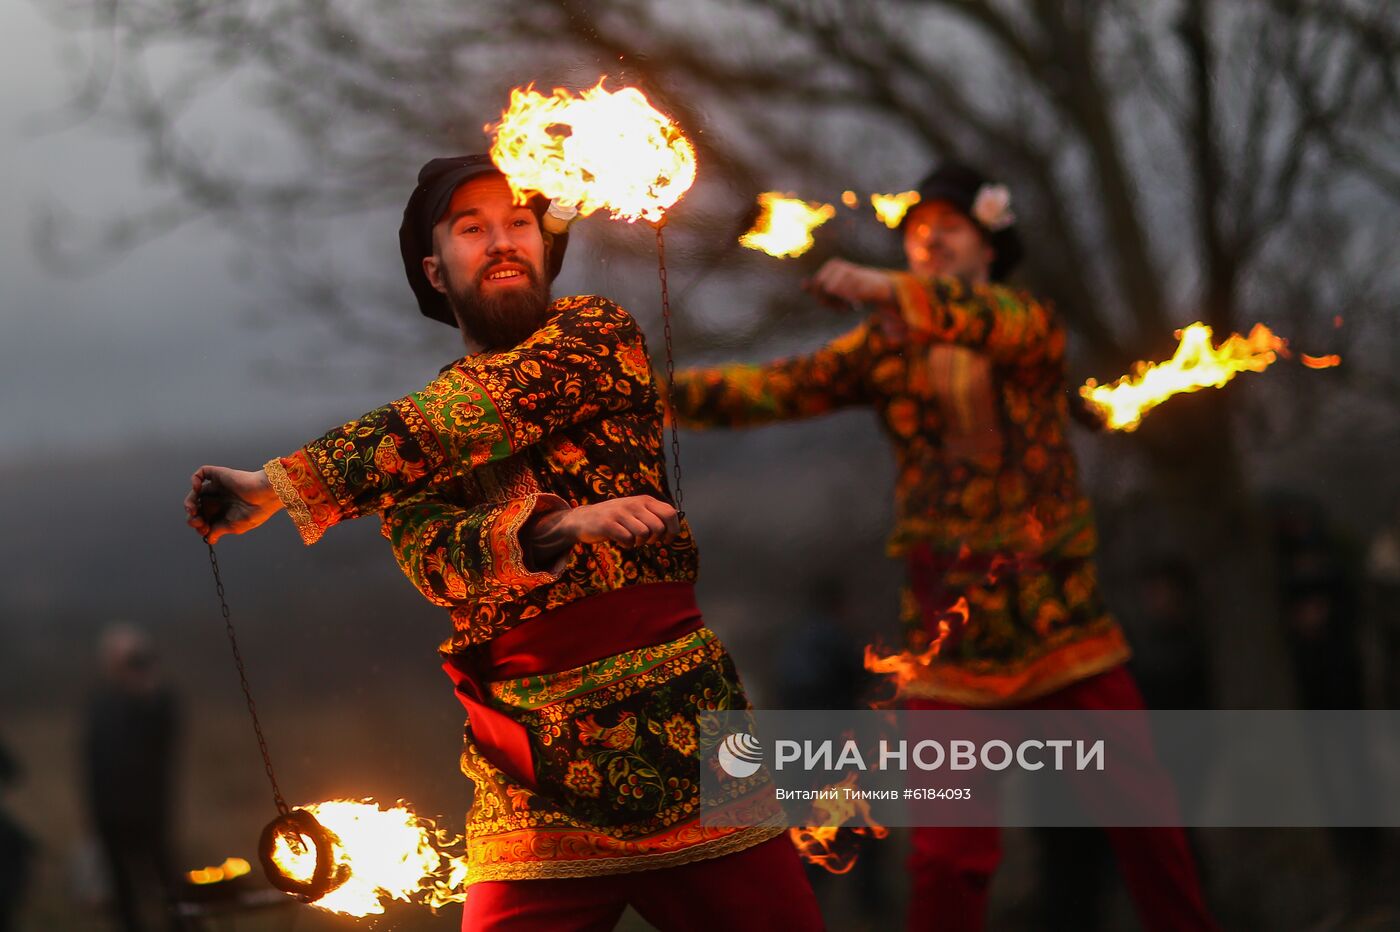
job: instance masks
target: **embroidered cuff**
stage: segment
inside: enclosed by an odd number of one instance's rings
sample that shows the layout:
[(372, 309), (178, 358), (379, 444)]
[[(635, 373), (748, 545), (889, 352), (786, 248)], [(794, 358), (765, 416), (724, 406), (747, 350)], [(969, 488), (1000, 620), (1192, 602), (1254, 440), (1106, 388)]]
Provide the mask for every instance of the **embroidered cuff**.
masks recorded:
[(306, 546), (313, 544), (324, 534), (324, 528), (313, 519), (310, 507), (289, 474), (281, 458), (274, 458), (264, 465), (264, 470), (274, 491), (282, 502)]
[(567, 563), (569, 553), (564, 553), (547, 569), (534, 571), (529, 567), (520, 533), (526, 522), (535, 515), (569, 508), (568, 503), (560, 497), (545, 493), (535, 493), (500, 504), (497, 515), (482, 528), (483, 544), (491, 559), (491, 566), (496, 583), (503, 586), (531, 589), (558, 579)]

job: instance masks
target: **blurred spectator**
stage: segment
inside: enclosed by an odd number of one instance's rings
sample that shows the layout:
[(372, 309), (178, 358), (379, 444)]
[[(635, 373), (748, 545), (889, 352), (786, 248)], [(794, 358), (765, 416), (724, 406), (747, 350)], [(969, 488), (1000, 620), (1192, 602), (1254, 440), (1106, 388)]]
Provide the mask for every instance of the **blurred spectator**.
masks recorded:
[(1396, 514), (1371, 540), (1366, 559), (1366, 575), (1369, 613), (1379, 646), (1380, 687), (1378, 697), (1383, 707), (1391, 709), (1400, 708), (1400, 514)]
[(100, 645), (101, 684), (92, 697), (86, 716), (82, 752), (89, 813), (109, 870), (115, 916), (124, 932), (153, 928), (181, 929), (170, 908), (176, 880), (170, 846), (174, 763), (178, 729), (176, 703), (159, 670), (148, 636), (130, 625), (115, 625), (103, 633)]
[(19, 778), (19, 766), (4, 746), (0, 744), (0, 932), (13, 932), (17, 927), (18, 917), (27, 887), (34, 846), (32, 839), (10, 815), (4, 805), (5, 794)]
[(1332, 534), (1320, 504), (1292, 495), (1278, 500), (1275, 510), (1275, 542), (1280, 590), (1280, 605), (1301, 707), (1311, 709), (1359, 709), (1363, 704), (1357, 589), (1353, 573), (1355, 562), (1347, 556), (1340, 541)]
[[(875, 684), (863, 666), (864, 642), (859, 636), (860, 620), (843, 582), (835, 573), (813, 579), (802, 614), (777, 630), (775, 637), (775, 694), (779, 708), (801, 710), (858, 709), (867, 707), (866, 697)], [(822, 867), (808, 866), (808, 874), (826, 915), (832, 916), (838, 887), (846, 887), (858, 918), (851, 928), (875, 928), (888, 918), (891, 902), (886, 883), (888, 841), (843, 833), (837, 844), (838, 851), (856, 851), (856, 862), (848, 873), (837, 878)]]
[(1138, 579), (1135, 598), (1124, 614), (1135, 653), (1130, 664), (1148, 709), (1205, 709), (1214, 707), (1209, 648), (1199, 591), (1191, 568), (1181, 559), (1167, 559), (1148, 567)]
[[(1279, 577), (1281, 611), (1301, 708), (1316, 710), (1357, 710), (1365, 705), (1360, 637), (1358, 585), (1355, 569), (1360, 563), (1331, 530), (1321, 505), (1292, 495), (1279, 500), (1274, 509), (1276, 554)], [(1327, 751), (1314, 757), (1317, 798), (1325, 811), (1329, 800), (1346, 799), (1367, 791), (1372, 762), (1363, 759), (1368, 744), (1357, 716), (1331, 718), (1313, 738)], [(1353, 913), (1365, 907), (1376, 891), (1382, 838), (1379, 828), (1331, 828), (1328, 833), (1348, 890), (1343, 910)]]
[(861, 699), (869, 680), (863, 666), (863, 646), (856, 634), (857, 626), (851, 615), (852, 607), (843, 585), (833, 575), (813, 582), (802, 614), (780, 629), (776, 637), (779, 648), (775, 653), (776, 696), (780, 707), (786, 709), (852, 709), (864, 707)]

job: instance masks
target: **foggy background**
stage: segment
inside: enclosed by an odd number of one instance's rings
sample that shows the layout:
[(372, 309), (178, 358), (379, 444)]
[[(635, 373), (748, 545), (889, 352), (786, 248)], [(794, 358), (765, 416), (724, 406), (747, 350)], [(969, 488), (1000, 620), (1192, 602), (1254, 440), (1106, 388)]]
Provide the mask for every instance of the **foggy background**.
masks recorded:
[[(1400, 181), (1395, 5), (1244, 2), (1014, 4), (554, 3), (483, 5), (24, 1), (0, 7), (0, 129), (5, 147), (0, 258), (0, 527), (0, 736), (26, 772), (4, 802), (42, 847), (22, 929), (101, 928), (73, 884), (85, 831), (76, 760), (80, 711), (93, 681), (97, 633), (117, 619), (149, 629), (182, 705), (179, 853), (189, 869), (252, 853), (257, 830), (274, 814), (218, 614), (205, 547), (182, 523), (187, 476), (205, 461), (250, 468), (425, 382), (461, 351), (457, 332), (421, 317), (402, 278), (395, 231), (419, 165), (431, 155), (487, 149), (481, 127), (501, 111), (510, 86), (639, 82), (700, 146), (700, 181), (674, 210), (666, 233), (679, 365), (763, 359), (816, 347), (855, 322), (803, 302), (797, 284), (830, 254), (895, 265), (899, 243), (869, 216), (840, 212), (805, 258), (784, 263), (732, 247), (753, 194), (772, 188), (814, 199), (912, 188), (939, 154), (958, 154), (1012, 185), (1030, 256), (1022, 282), (1056, 299), (1072, 328), (1071, 380), (1116, 378), (1134, 358), (1165, 359), (1176, 327), (1203, 318), (1222, 336), (1262, 320), (1307, 354), (1342, 353), (1340, 369), (1307, 372), (1292, 361), (1162, 407), (1133, 435), (1075, 434), (1083, 484), (1100, 512), (1104, 587), (1132, 634), (1139, 574), (1161, 560), (1181, 560), (1199, 579), (1216, 703), (1268, 707), (1298, 703), (1271, 534), (1288, 507), (1310, 514), (1356, 597), (1335, 637), (1355, 640), (1365, 703), (1393, 704), (1396, 579), (1379, 553), (1400, 522), (1397, 217)], [(284, 792), (293, 803), (346, 795), (400, 799), (458, 826), (469, 796), (455, 765), (462, 717), (433, 651), (450, 626), (397, 572), (373, 519), (338, 528), (310, 549), (283, 518), (218, 548), (233, 614)], [(894, 643), (899, 567), (881, 553), (891, 518), (892, 465), (870, 413), (853, 410), (807, 424), (683, 436), (686, 507), (702, 551), (701, 607), (731, 649), (756, 704), (778, 705), (809, 619), (832, 616), (852, 647)], [(1208, 898), (1238, 928), (1311, 928), (1336, 913), (1352, 878), (1325, 832), (1201, 833)], [(636, 313), (662, 361), (653, 232), (595, 217), (577, 224), (557, 293), (605, 293)], [(827, 885), (833, 928), (887, 928), (902, 913), (899, 837), (871, 859), (888, 885), (874, 910), (838, 877)], [(994, 897), (998, 928), (1037, 928), (1035, 845), (1015, 835)], [(385, 928), (453, 928), (455, 916), (403, 911)], [(267, 927), (352, 927), (298, 910)], [(1131, 921), (1116, 892), (1105, 928)]]

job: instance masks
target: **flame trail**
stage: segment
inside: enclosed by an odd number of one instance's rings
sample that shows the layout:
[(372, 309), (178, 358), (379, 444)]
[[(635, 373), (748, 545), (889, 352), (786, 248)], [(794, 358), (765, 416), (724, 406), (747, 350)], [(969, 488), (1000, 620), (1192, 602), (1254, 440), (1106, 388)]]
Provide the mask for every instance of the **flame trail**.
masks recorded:
[(938, 620), (938, 633), (931, 644), (924, 651), (917, 653), (908, 650), (889, 655), (880, 655), (871, 644), (865, 647), (864, 666), (867, 671), (890, 677), (897, 690), (901, 690), (910, 683), (918, 680), (934, 661), (944, 646), (960, 627), (965, 627), (971, 614), (967, 599), (964, 595)]
[[(336, 863), (350, 868), (349, 880), (312, 904), (329, 911), (360, 917), (383, 913), (388, 900), (419, 903), (435, 909), (465, 899), (466, 860), (445, 851), (462, 839), (436, 828), (432, 821), (418, 816), (402, 803), (384, 810), (372, 801), (335, 800), (302, 806), (339, 839), (334, 851)], [(297, 880), (308, 881), (314, 873), (315, 857), (309, 845), (295, 852), (284, 838), (279, 838), (273, 859), (284, 874)]]
[(775, 192), (766, 192), (759, 195), (760, 214), (752, 229), (739, 237), (739, 242), (745, 247), (761, 251), (776, 258), (795, 258), (807, 252), (814, 243), (812, 231), (835, 215), (835, 208), (828, 204), (805, 201)]
[(1110, 428), (1128, 431), (1134, 430), (1147, 412), (1175, 394), (1222, 386), (1243, 371), (1261, 372), (1274, 362), (1278, 354), (1286, 352), (1287, 343), (1262, 324), (1256, 324), (1246, 338), (1234, 333), (1218, 347), (1211, 346), (1212, 330), (1198, 321), (1175, 333), (1180, 342), (1172, 358), (1164, 363), (1136, 363), (1133, 372), (1108, 385), (1100, 385), (1091, 378), (1080, 389), (1080, 394), (1104, 419)]
[(192, 883), (199, 885), (208, 885), (232, 880), (250, 873), (252, 867), (247, 860), (236, 857), (228, 857), (220, 865), (187, 872), (185, 876)]
[(813, 803), (813, 814), (818, 825), (789, 828), (789, 837), (802, 858), (835, 874), (844, 874), (851, 870), (857, 859), (855, 851), (841, 852), (836, 850), (835, 843), (844, 824), (858, 817), (863, 824), (846, 829), (849, 833), (880, 839), (887, 837), (888, 830), (872, 818), (868, 800), (847, 797), (844, 790), (856, 788), (857, 774), (853, 772), (829, 788), (839, 792), (838, 799), (820, 800)]
[(530, 190), (576, 206), (581, 217), (606, 208), (614, 219), (661, 221), (665, 213), (692, 185), (696, 176), (696, 154), (693, 146), (671, 119), (655, 109), (640, 90), (630, 87), (608, 92), (601, 78), (596, 86), (577, 95), (559, 87), (546, 97), (529, 86), (512, 90), (509, 105), (497, 123), (485, 127), (493, 136), (491, 158), (508, 180), (517, 199), (522, 201)]
[(920, 194), (913, 190), (895, 194), (871, 194), (871, 203), (879, 219), (890, 229), (898, 228), (908, 210), (920, 201)]

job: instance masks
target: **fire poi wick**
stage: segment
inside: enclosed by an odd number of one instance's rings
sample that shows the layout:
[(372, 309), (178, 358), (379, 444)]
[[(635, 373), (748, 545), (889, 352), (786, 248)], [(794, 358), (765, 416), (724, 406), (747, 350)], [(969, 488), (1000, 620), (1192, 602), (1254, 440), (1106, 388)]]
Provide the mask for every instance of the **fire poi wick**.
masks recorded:
[[(214, 547), (205, 535), (210, 564), (233, 657), (278, 814), (262, 831), (259, 843), (259, 860), (270, 883), (279, 890), (296, 896), (303, 902), (314, 902), (340, 886), (349, 878), (349, 869), (343, 865), (337, 870), (333, 850), (340, 839), (305, 809), (289, 807), (279, 788), (270, 754), (247, 678), (245, 665), (238, 644)], [(286, 875), (273, 860), (273, 854), (279, 839), (285, 839), (293, 850), (300, 850), (308, 843), (315, 849), (315, 870), (310, 880), (302, 881)]]

